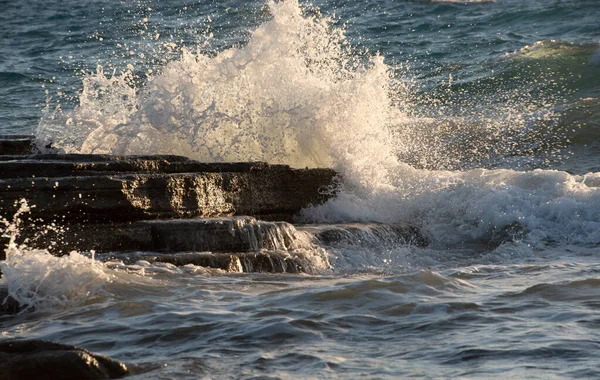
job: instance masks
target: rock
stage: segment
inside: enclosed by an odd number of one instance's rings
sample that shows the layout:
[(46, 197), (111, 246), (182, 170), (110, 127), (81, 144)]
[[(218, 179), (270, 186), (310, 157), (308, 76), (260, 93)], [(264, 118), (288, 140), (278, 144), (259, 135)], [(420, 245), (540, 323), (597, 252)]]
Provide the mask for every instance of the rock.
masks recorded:
[(5, 288), (0, 288), (0, 315), (7, 314), (15, 314), (22, 310), (21, 305), (13, 298), (8, 294), (8, 290)]
[[(28, 240), (29, 247), (46, 248), (59, 255), (74, 250), (120, 251), (184, 249), (172, 238), (175, 232), (165, 226), (137, 223), (143, 220), (205, 218), (236, 215), (251, 215), (266, 220), (291, 221), (296, 213), (306, 206), (323, 202), (332, 196), (337, 173), (329, 169), (293, 169), (285, 165), (270, 165), (259, 162), (237, 163), (202, 163), (179, 156), (125, 156), (58, 154), (37, 154), (39, 155), (0, 156), (0, 218), (10, 220), (18, 208), (20, 200), (24, 198), (32, 208), (29, 214), (24, 215), (18, 243)], [(200, 248), (217, 251), (234, 250), (237, 244), (249, 244), (238, 239), (216, 237), (191, 240), (188, 248)], [(188, 232), (202, 227), (199, 221), (192, 227), (186, 227)], [(4, 236), (0, 242), (4, 246), (7, 240)], [(62, 234), (51, 230), (63, 230)]]
[[(271, 165), (259, 162), (223, 163), (203, 163), (172, 155), (140, 156), (120, 156), (77, 154), (42, 154), (8, 155), (6, 150), (0, 153), (0, 218), (10, 220), (18, 209), (20, 200), (26, 199), (32, 210), (21, 217), (22, 222), (16, 242), (32, 248), (47, 249), (53, 254), (62, 255), (71, 251), (122, 252), (152, 252), (145, 260), (180, 265), (192, 264), (232, 271), (295, 273), (311, 271), (311, 264), (293, 252), (343, 244), (362, 245), (368, 244), (393, 246), (406, 244), (427, 245), (427, 240), (416, 227), (406, 224), (389, 225), (372, 223), (295, 227), (289, 223), (299, 211), (308, 206), (322, 203), (335, 195), (339, 178), (332, 169), (293, 169), (286, 165)], [(138, 257), (129, 253), (124, 261)], [(2, 236), (0, 243), (6, 244), (7, 238)]]
[(216, 252), (245, 252), (265, 250), (289, 250), (306, 247), (308, 243), (303, 233), (296, 230), (293, 225), (286, 222), (259, 221), (250, 216), (186, 219), (175, 219), (105, 224), (70, 224), (67, 231), (59, 235), (51, 233), (43, 233), (32, 228), (23, 227), (23, 236), (29, 236), (28, 244), (58, 254), (75, 250), (79, 251), (116, 252), (146, 251), (157, 252), (207, 251)]
[(120, 378), (129, 374), (129, 370), (124, 364), (105, 356), (92, 353), (82, 348), (43, 340), (9, 340), (0, 342), (0, 380), (53, 379), (69, 380), (106, 379)]
[[(220, 269), (231, 272), (313, 273), (311, 262), (303, 259), (304, 252), (317, 250), (321, 247), (332, 247), (353, 245), (367, 247), (395, 247), (408, 244), (427, 246), (427, 240), (416, 227), (405, 224), (357, 223), (330, 225), (293, 225), (286, 222), (261, 221), (249, 216), (229, 217), (144, 221), (98, 225), (90, 224), (71, 225), (71, 230), (54, 246), (40, 234), (31, 240), (32, 244), (42, 248), (46, 247), (52, 252), (54, 248), (64, 251), (79, 250), (95, 250), (98, 254), (109, 253), (95, 256), (105, 261), (117, 259), (131, 265), (139, 260), (170, 263), (177, 266), (191, 264)], [(127, 252), (154, 252), (147, 254), (131, 253)]]
[(320, 244), (326, 246), (353, 245), (369, 247), (393, 247), (408, 244), (423, 247), (428, 245), (428, 240), (417, 227), (407, 223), (383, 224), (385, 223), (348, 223), (344, 224), (320, 225), (309, 225), (301, 227), (299, 229), (313, 234), (318, 240)]
[(34, 137), (29, 135), (9, 135), (1, 136), (0, 134), (0, 155), (20, 155), (31, 154), (35, 149), (34, 141)]
[(524, 239), (529, 231), (526, 225), (518, 222), (513, 222), (501, 227), (495, 227), (491, 230), (491, 234), (487, 239), (481, 242), (483, 244), (493, 248), (497, 247), (505, 243), (515, 242)]
[(292, 224), (284, 222), (272, 222), (258, 221), (251, 217), (234, 217), (232, 218), (220, 218), (206, 219), (140, 222), (150, 226), (155, 250), (175, 252), (186, 251), (211, 251), (242, 252), (266, 250), (289, 250), (306, 247), (305, 243)]
[(99, 259), (108, 261), (119, 260), (126, 264), (130, 265), (142, 260), (151, 263), (168, 263), (179, 267), (187, 265), (193, 265), (223, 270), (227, 272), (240, 273), (313, 273), (314, 271), (309, 262), (296, 255), (290, 255), (283, 252), (270, 251), (272, 252), (249, 252), (227, 253), (194, 252), (180, 253), (158, 254), (146, 253), (142, 254), (136, 253), (132, 254), (124, 253), (104, 256), (100, 255)]
[(40, 155), (16, 156), (0, 156), (0, 178), (24, 178), (43, 177), (56, 178), (74, 176), (92, 176), (112, 174), (139, 173), (160, 173), (164, 174), (173, 173), (226, 172), (246, 172), (263, 169), (270, 165), (260, 162), (220, 163), (203, 163), (191, 160), (181, 156), (168, 155), (162, 156), (121, 156), (78, 154), (38, 154)]
[[(334, 184), (336, 173), (329, 169), (294, 169), (284, 165), (269, 165), (262, 163), (203, 164), (175, 156), (134, 157), (120, 160), (116, 157), (96, 157), (94, 162), (89, 161), (89, 155), (83, 155), (78, 159), (72, 155), (68, 156), (71, 161), (63, 161), (64, 155), (55, 155), (55, 159), (44, 156), (39, 161), (11, 160), (0, 162), (0, 171), (4, 177), (0, 182), (0, 216), (10, 219), (17, 208), (16, 202), (25, 197), (30, 205), (36, 205), (30, 214), (33, 219), (42, 219), (46, 222), (67, 223), (82, 221), (94, 223), (130, 221), (165, 218), (211, 217), (233, 215), (251, 215), (267, 220), (281, 220), (290, 221), (297, 212), (308, 205), (322, 203), (333, 195), (329, 190)], [(46, 176), (24, 178), (22, 174), (31, 172)], [(133, 174), (122, 173), (130, 170), (137, 171)], [(193, 173), (187, 170), (202, 170)]]

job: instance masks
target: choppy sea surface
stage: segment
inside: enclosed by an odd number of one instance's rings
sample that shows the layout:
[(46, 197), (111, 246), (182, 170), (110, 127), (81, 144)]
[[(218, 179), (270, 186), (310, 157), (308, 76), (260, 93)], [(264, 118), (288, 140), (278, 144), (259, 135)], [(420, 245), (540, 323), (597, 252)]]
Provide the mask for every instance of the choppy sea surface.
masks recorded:
[(36, 247), (12, 247), (2, 268), (2, 284), (30, 310), (0, 320), (2, 338), (44, 338), (77, 345), (111, 356), (137, 368), (139, 378), (540, 378), (600, 378), (600, 35), (600, 2), (595, 0), (399, 1), (317, 1), (313, 3), (248, 1), (0, 1), (0, 134), (35, 134), (39, 145), (74, 153), (181, 154), (203, 161), (264, 161), (302, 167), (332, 166), (346, 181), (336, 198), (299, 214), (298, 223), (407, 222), (418, 226), (431, 242), (427, 248), (358, 239), (299, 253), (314, 260), (314, 275), (235, 274), (193, 266), (177, 267), (166, 264), (100, 262), (84, 251), (57, 259)]

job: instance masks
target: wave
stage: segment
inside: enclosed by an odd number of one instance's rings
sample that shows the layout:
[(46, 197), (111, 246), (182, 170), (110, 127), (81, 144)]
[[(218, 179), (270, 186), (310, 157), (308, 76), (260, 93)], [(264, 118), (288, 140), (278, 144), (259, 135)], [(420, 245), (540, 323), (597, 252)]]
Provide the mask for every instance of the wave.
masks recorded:
[[(520, 171), (520, 159), (532, 159), (556, 121), (553, 104), (540, 105), (525, 92), (517, 93), (508, 106), (477, 119), (477, 128), (469, 128), (469, 120), (456, 119), (440, 132), (423, 118), (408, 112), (415, 100), (404, 78), (396, 78), (381, 56), (373, 55), (366, 62), (361, 54), (353, 54), (343, 30), (335, 27), (328, 18), (304, 13), (298, 1), (268, 2), (272, 18), (253, 31), (247, 44), (211, 55), (183, 48), (181, 57), (172, 61), (142, 84), (136, 84), (132, 72), (109, 76), (101, 68), (84, 78), (79, 105), (72, 110), (50, 109), (41, 121), (37, 134), (41, 147), (49, 143), (68, 152), (124, 154), (181, 154), (203, 161), (240, 161), (259, 160), (301, 167), (328, 166), (338, 170), (346, 182), (339, 196), (323, 205), (304, 210), (303, 220), (316, 222), (371, 221), (391, 223), (401, 221), (417, 224), (431, 236), (434, 246), (450, 246), (461, 243), (491, 239), (502, 230), (518, 224), (525, 232), (524, 239), (533, 246), (554, 241), (576, 244), (600, 244), (600, 215), (593, 211), (600, 207), (599, 173), (575, 175), (553, 170)], [(433, 155), (439, 161), (465, 161), (460, 157), (471, 156), (468, 168), (436, 165), (417, 165), (418, 158)], [(553, 54), (540, 52), (535, 48), (515, 54), (510, 59), (545, 59)], [(484, 166), (487, 157), (503, 162), (504, 169), (471, 169), (479, 165)], [(438, 143), (447, 139), (460, 142), (452, 145)]]

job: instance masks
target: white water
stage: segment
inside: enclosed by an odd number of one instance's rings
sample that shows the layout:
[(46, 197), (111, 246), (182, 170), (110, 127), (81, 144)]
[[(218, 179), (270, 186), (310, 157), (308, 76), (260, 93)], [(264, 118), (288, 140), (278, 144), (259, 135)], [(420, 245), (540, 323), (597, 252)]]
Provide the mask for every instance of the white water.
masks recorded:
[(577, 177), (561, 171), (541, 170), (522, 172), (511, 170), (432, 171), (415, 169), (397, 159), (396, 153), (405, 150), (412, 142), (398, 139), (398, 128), (418, 122), (401, 113), (396, 104), (411, 102), (408, 92), (393, 79), (382, 57), (375, 55), (366, 63), (351, 54), (342, 30), (333, 27), (327, 18), (304, 16), (297, 0), (269, 4), (273, 18), (254, 31), (246, 46), (228, 49), (212, 57), (185, 48), (180, 59), (171, 62), (139, 88), (130, 87), (128, 73), (118, 76), (106, 76), (101, 69), (85, 78), (79, 106), (70, 111), (56, 110), (47, 112), (39, 127), (38, 137), (43, 146), (49, 141), (68, 152), (127, 154), (181, 154), (203, 161), (239, 161), (258, 160), (301, 167), (328, 166), (337, 169), (344, 177), (345, 187), (337, 198), (303, 213), (305, 220), (319, 222), (357, 221), (410, 222), (421, 226), (432, 239), (434, 246), (444, 247), (466, 242), (484, 241), (507, 226), (518, 224), (527, 231), (524, 242), (535, 247), (551, 241), (573, 244), (600, 244), (600, 172)]

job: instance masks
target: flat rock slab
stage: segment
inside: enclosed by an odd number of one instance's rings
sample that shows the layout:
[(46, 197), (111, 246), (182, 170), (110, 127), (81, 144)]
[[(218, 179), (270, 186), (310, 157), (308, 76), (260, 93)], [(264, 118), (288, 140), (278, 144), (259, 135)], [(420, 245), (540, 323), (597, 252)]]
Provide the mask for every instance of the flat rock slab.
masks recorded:
[(27, 242), (28, 247), (46, 249), (60, 256), (74, 250), (104, 252), (155, 252), (144, 260), (179, 265), (191, 264), (240, 272), (272, 272), (289, 273), (310, 272), (310, 263), (292, 252), (344, 245), (427, 245), (427, 240), (416, 227), (405, 224), (385, 225), (376, 223), (295, 227), (289, 223), (299, 211), (308, 206), (320, 204), (335, 196), (340, 179), (332, 169), (293, 169), (286, 165), (271, 165), (261, 162), (205, 163), (174, 155), (119, 156), (80, 154), (34, 154), (34, 139), (30, 136), (0, 137), (0, 217), (10, 221), (24, 198), (32, 210), (23, 216), (17, 243)]
[(0, 216), (9, 220), (18, 208), (18, 200), (25, 199), (32, 205), (31, 218), (58, 223), (80, 221), (91, 223), (114, 222), (169, 218), (209, 217), (235, 215), (252, 215), (268, 220), (292, 220), (293, 215), (308, 205), (322, 203), (333, 195), (337, 175), (332, 169), (293, 169), (285, 165), (268, 165), (264, 163), (201, 163), (177, 156), (127, 157), (78, 155), (77, 155), (41, 155), (0, 161)]
[(346, 246), (391, 248), (407, 245), (425, 246), (428, 242), (419, 229), (407, 224), (356, 223), (329, 225), (293, 225), (286, 222), (261, 221), (249, 216), (145, 221), (99, 225), (87, 224), (71, 225), (69, 231), (58, 240), (50, 235), (36, 234), (29, 243), (56, 253), (73, 251), (95, 251), (101, 261), (120, 260), (129, 265), (141, 260), (168, 263), (178, 266), (190, 264), (233, 272), (308, 273), (315, 272), (310, 259), (311, 252), (315, 253), (319, 250)]
[(264, 221), (248, 216), (234, 216), (228, 217), (160, 220), (105, 224), (71, 224), (63, 234), (25, 232), (24, 236), (29, 236), (29, 244), (58, 254), (71, 251), (120, 252), (146, 251), (151, 252), (232, 252), (291, 251), (302, 249), (310, 249), (315, 246), (334, 247), (341, 245), (349, 245), (373, 247), (382, 246), (391, 247), (405, 245), (427, 246), (428, 242), (417, 227), (407, 224), (353, 223), (329, 225), (294, 225), (281, 221)]
[(275, 252), (249, 252), (227, 253), (195, 252), (189, 252), (162, 254), (154, 253), (122, 253), (111, 255), (98, 255), (98, 259), (104, 261), (119, 261), (127, 265), (132, 265), (144, 261), (152, 264), (159, 263), (165, 263), (180, 267), (188, 265), (193, 265), (207, 268), (218, 269), (232, 273), (290, 273), (294, 274), (314, 272), (309, 262), (303, 257), (285, 252)]
[(191, 160), (181, 156), (168, 155), (164, 156), (121, 156), (78, 154), (40, 154), (38, 155), (16, 156), (12, 155), (0, 156), (0, 178), (24, 178), (47, 177), (92, 176), (112, 174), (139, 173), (160, 173), (165, 174), (174, 173), (211, 172), (248, 172), (262, 169), (272, 166), (277, 167), (286, 165), (271, 165), (261, 162), (215, 163), (204, 163)]
[(179, 252), (186, 251), (207, 252), (245, 252), (265, 250), (290, 250), (304, 247), (306, 240), (290, 223), (280, 221), (276, 222), (261, 221), (249, 216), (234, 216), (229, 217), (160, 220), (102, 224), (81, 223), (68, 225), (67, 230), (60, 234), (50, 233), (42, 233), (25, 229), (19, 240), (29, 237), (28, 244), (57, 253), (74, 251), (119, 252), (141, 251), (160, 252)]
[(35, 150), (34, 137), (30, 135), (0, 135), (0, 155), (19, 155), (32, 154)]
[(129, 371), (124, 364), (105, 356), (92, 353), (82, 348), (43, 340), (10, 340), (0, 342), (0, 379), (5, 380), (50, 379), (72, 380), (111, 379), (118, 378), (128, 375)]

